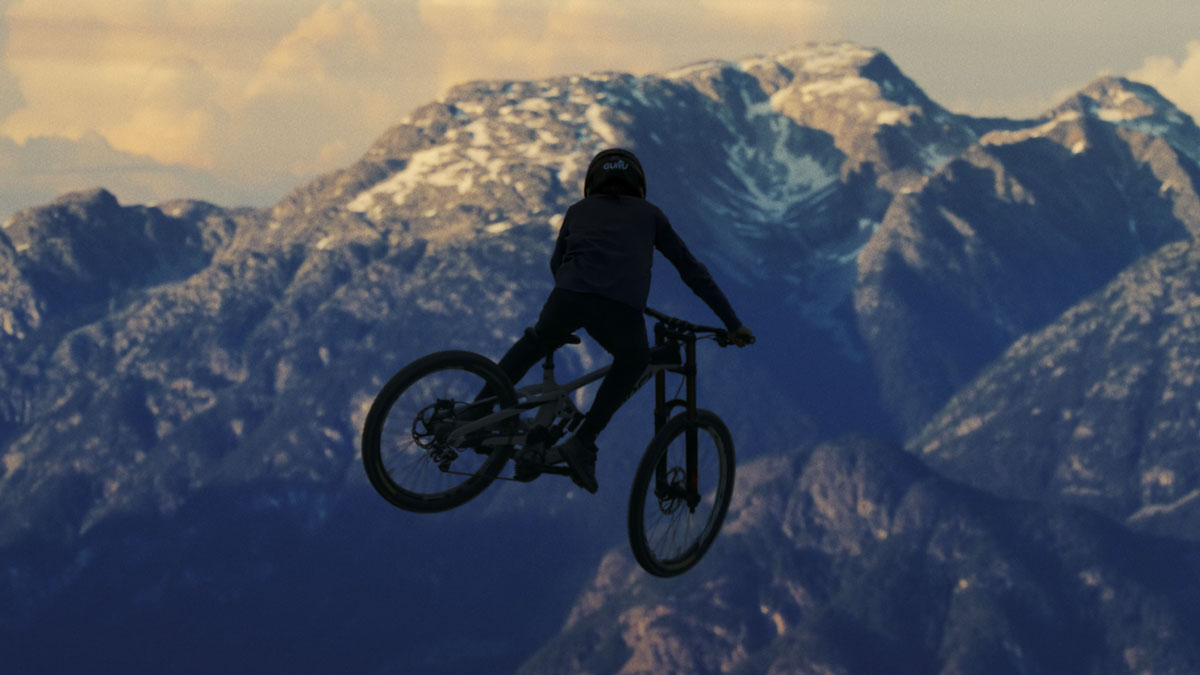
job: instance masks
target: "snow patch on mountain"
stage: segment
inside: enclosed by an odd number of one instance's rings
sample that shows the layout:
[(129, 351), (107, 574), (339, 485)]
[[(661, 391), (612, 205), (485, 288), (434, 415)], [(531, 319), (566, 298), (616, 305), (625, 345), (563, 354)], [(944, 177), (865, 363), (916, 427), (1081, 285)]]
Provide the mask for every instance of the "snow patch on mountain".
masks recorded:
[(819, 75), (840, 72), (848, 68), (862, 65), (879, 54), (878, 50), (868, 48), (852, 42), (843, 41), (834, 43), (823, 43), (803, 45), (768, 55), (744, 59), (738, 62), (740, 69), (748, 71), (755, 68), (772, 67), (782, 64), (792, 64), (801, 63), (805, 72)]
[(585, 117), (592, 130), (608, 145), (620, 145), (620, 141), (621, 135), (608, 119), (611, 109), (605, 106), (598, 104), (594, 104), (589, 106), (585, 113)]
[(474, 183), (472, 170), (476, 162), (469, 157), (463, 157), (462, 149), (450, 143), (414, 153), (409, 159), (406, 167), (379, 184), (359, 194), (345, 206), (350, 211), (365, 213), (372, 207), (379, 196), (390, 197), (395, 204), (402, 205), (410, 194), (419, 186), (426, 185), (457, 188), (459, 194), (465, 194)]
[(1057, 129), (1060, 125), (1075, 122), (1084, 117), (1079, 111), (1071, 110), (1056, 115), (1039, 125), (1023, 129), (994, 131), (984, 135), (980, 140), (981, 144), (986, 146), (993, 145), (1003, 145), (1015, 143), (1034, 138), (1045, 138)]
[[(789, 224), (785, 216), (798, 203), (813, 197), (838, 182), (838, 175), (810, 155), (795, 153), (790, 146), (792, 125), (786, 119), (777, 117), (770, 122), (775, 137), (774, 144), (768, 155), (757, 145), (743, 140), (728, 150), (728, 167), (738, 181), (737, 186), (728, 186), (728, 201), (745, 205), (756, 215), (750, 219), (773, 224)], [(742, 209), (742, 218), (747, 216)]]
[(798, 90), (804, 101), (808, 103), (816, 103), (819, 98), (869, 92), (875, 85), (869, 80), (858, 76), (848, 75), (837, 79), (819, 80), (801, 85)]
[(1042, 119), (1048, 119), (1076, 113), (1165, 140), (1195, 162), (1200, 163), (1200, 131), (1189, 116), (1153, 88), (1142, 83), (1116, 77), (1102, 77), (1065, 101)]

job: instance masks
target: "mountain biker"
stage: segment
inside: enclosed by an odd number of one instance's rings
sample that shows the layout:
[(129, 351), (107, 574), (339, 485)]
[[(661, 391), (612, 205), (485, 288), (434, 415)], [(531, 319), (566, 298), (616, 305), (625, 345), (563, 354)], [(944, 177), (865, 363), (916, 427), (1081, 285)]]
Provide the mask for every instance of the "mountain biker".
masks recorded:
[(555, 448), (569, 465), (574, 483), (594, 494), (599, 489), (595, 474), (596, 438), (634, 388), (648, 361), (649, 348), (643, 313), (650, 288), (653, 253), (656, 248), (674, 265), (686, 284), (725, 324), (735, 345), (747, 345), (754, 334), (743, 325), (704, 265), (696, 260), (673, 229), (663, 212), (645, 199), (645, 176), (638, 158), (627, 149), (613, 148), (599, 152), (592, 160), (586, 174), (583, 199), (567, 209), (549, 265), (556, 283), (542, 309), (536, 324), (521, 337), (498, 363), (501, 369), (516, 383), (535, 364), (582, 326), (614, 359), (581, 426), (573, 436)]

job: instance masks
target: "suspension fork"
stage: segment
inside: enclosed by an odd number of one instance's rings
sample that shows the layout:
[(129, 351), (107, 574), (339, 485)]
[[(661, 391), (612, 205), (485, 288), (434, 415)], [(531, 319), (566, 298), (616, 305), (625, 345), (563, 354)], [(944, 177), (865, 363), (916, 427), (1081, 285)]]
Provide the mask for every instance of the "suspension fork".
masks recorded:
[[(655, 394), (654, 425), (656, 434), (664, 428), (669, 415), (669, 409), (666, 398), (666, 369), (658, 371), (655, 375)], [(667, 470), (667, 460), (665, 454), (656, 467), (655, 476), (655, 495), (660, 499), (666, 495), (668, 489)], [(656, 345), (664, 345), (667, 340), (662, 324), (655, 324), (655, 337)]]
[(696, 340), (694, 336), (689, 336), (685, 346), (685, 355), (684, 373), (686, 384), (686, 416), (687, 421), (685, 434), (686, 448), (686, 468), (687, 502), (690, 510), (694, 511), (700, 500), (698, 481), (698, 423), (697, 390)]
[[(654, 419), (654, 430), (656, 434), (665, 426), (669, 413), (666, 398), (666, 369), (655, 372), (655, 396)], [(661, 346), (667, 341), (661, 324), (655, 324), (655, 346)]]
[[(689, 508), (693, 510), (700, 500), (698, 484), (698, 435), (696, 341), (695, 336), (689, 335), (684, 337), (685, 357), (682, 367), (678, 371), (685, 377), (685, 414), (687, 422), (685, 434), (685, 474), (686, 498)], [(655, 432), (660, 432), (669, 419), (671, 407), (681, 402), (666, 400), (666, 370), (660, 370), (655, 375), (655, 403), (654, 416)], [(665, 455), (656, 468), (656, 493), (660, 498), (666, 495), (669, 489), (669, 469), (667, 456)], [(663, 345), (668, 339), (662, 325), (658, 323), (655, 327), (656, 345)]]

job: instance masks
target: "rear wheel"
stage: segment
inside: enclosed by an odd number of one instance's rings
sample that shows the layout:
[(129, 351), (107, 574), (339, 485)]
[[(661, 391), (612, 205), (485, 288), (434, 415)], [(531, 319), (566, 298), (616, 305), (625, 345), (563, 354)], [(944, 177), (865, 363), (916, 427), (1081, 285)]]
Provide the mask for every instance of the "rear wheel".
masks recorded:
[(696, 565), (715, 540), (723, 523), (732, 495), (735, 473), (734, 449), (730, 432), (720, 418), (710, 411), (700, 410), (696, 424), (695, 485), (688, 487), (687, 454), (688, 425), (685, 414), (674, 417), (651, 440), (635, 474), (628, 515), (628, 532), (632, 550), (637, 561), (645, 570), (657, 576), (668, 577), (681, 574)]
[[(362, 447), (363, 465), (374, 489), (389, 502), (405, 510), (420, 512), (440, 512), (459, 506), (479, 494), (491, 483), (513, 451), (510, 444), (488, 445), (482, 439), (511, 434), (517, 423), (516, 415), (466, 435), (456, 431), (464, 425), (516, 404), (516, 395), (510, 380), (496, 364), (481, 355), (463, 351), (444, 351), (418, 359), (394, 375), (376, 397), (364, 424)], [(476, 404), (475, 399), (486, 389), (491, 395)]]

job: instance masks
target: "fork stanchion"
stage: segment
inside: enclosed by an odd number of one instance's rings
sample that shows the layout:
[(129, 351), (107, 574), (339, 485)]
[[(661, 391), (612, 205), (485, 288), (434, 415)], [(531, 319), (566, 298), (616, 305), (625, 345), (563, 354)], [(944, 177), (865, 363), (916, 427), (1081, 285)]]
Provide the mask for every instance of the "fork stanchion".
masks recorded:
[[(666, 400), (666, 370), (659, 370), (655, 375), (655, 397), (654, 422), (656, 435), (664, 427), (668, 420), (669, 414), (669, 407)], [(661, 498), (666, 492), (668, 483), (667, 478), (667, 468), (665, 458), (656, 468), (655, 494)], [(660, 322), (655, 324), (655, 339), (657, 345), (665, 344), (668, 340), (665, 326)]]
[[(655, 375), (655, 388), (654, 427), (655, 433), (661, 430), (667, 422), (669, 410), (666, 401), (666, 370), (659, 370)], [(655, 346), (661, 346), (668, 342), (661, 323), (656, 323), (655, 328)]]
[(687, 408), (686, 406), (687, 424), (685, 435), (686, 453), (687, 502), (690, 510), (694, 510), (699, 501), (698, 472), (698, 432), (697, 387), (696, 340), (694, 336), (690, 336), (686, 343), (685, 350), (686, 357), (685, 370)]

